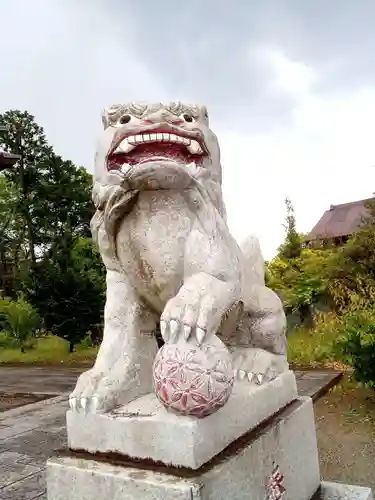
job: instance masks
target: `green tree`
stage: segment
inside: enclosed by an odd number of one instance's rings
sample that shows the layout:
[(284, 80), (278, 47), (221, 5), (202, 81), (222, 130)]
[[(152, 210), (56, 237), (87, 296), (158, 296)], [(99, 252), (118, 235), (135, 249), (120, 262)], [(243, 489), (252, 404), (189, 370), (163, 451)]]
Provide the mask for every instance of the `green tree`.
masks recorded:
[(22, 268), (25, 257), (28, 253), (27, 244), (25, 246), (25, 239), (26, 235), (24, 222), (17, 209), (18, 199), (18, 191), (14, 184), (6, 178), (4, 174), (0, 174), (0, 289), (5, 296), (16, 298), (16, 283), (20, 268)]
[(329, 272), (329, 284), (332, 297), (333, 296), (336, 309), (339, 312), (345, 312), (350, 310), (367, 308), (370, 305), (375, 308), (375, 225), (367, 224), (351, 237), (343, 247), (339, 248), (331, 261)]
[(100, 256), (89, 238), (78, 238), (71, 247), (67, 255), (55, 255), (52, 261), (47, 256), (37, 265), (32, 274), (26, 281), (26, 286), (25, 290), (30, 300), (35, 306), (43, 317), (46, 329), (68, 341), (72, 353), (75, 346), (101, 321), (105, 298), (105, 269), (100, 260)]
[(23, 219), (28, 241), (29, 255), (33, 267), (38, 259), (44, 252), (55, 253), (61, 248), (68, 250), (72, 241), (77, 236), (90, 234), (89, 223), (93, 213), (93, 205), (91, 201), (91, 175), (83, 168), (77, 168), (72, 162), (63, 160), (60, 156), (56, 155), (53, 150), (48, 144), (43, 129), (35, 121), (34, 117), (25, 111), (12, 110), (0, 115), (0, 123), (8, 128), (9, 132), (0, 139), (0, 144), (7, 151), (18, 154), (21, 158), (17, 165), (4, 174), (13, 184), (18, 193), (17, 211)]
[(47, 160), (44, 169), (45, 173), (40, 180), (38, 194), (38, 199), (35, 204), (33, 214), (35, 224), (38, 229), (38, 240), (44, 254), (46, 251), (51, 259), (59, 259), (60, 265), (64, 265), (62, 256), (67, 255), (79, 236), (90, 236), (90, 222), (94, 209), (91, 199), (92, 179), (90, 174), (83, 168), (77, 168), (71, 161), (64, 161), (60, 156), (54, 156)]
[[(32, 266), (19, 267), (15, 288), (24, 292), (43, 317), (46, 327), (69, 341), (71, 350), (93, 325), (100, 321), (104, 304), (104, 270), (98, 253), (93, 247), (90, 236), (90, 222), (94, 209), (91, 199), (91, 176), (84, 168), (80, 168), (56, 155), (48, 143), (42, 127), (37, 124), (34, 117), (26, 111), (10, 110), (0, 116), (0, 125), (5, 125), (9, 132), (0, 138), (0, 145), (7, 151), (20, 155), (20, 159), (16, 166), (3, 174), (8, 183), (0, 186), (0, 195), (3, 201), (0, 211), (6, 213), (8, 224), (4, 226), (4, 232), (18, 242), (27, 241), (27, 245), (17, 251), (26, 250), (25, 256)], [(14, 247), (4, 238), (3, 248), (8, 252)], [(6, 207), (12, 197), (14, 211)], [(14, 262), (24, 260), (15, 258)]]
[(290, 198), (287, 197), (285, 201), (286, 209), (286, 214), (284, 226), (286, 233), (285, 239), (283, 243), (279, 248), (278, 253), (279, 257), (287, 260), (291, 260), (296, 258), (300, 256), (302, 249), (302, 240), (301, 235), (297, 232), (296, 225), (296, 219), (294, 209), (292, 204)]
[(36, 123), (34, 117), (26, 111), (10, 110), (0, 116), (0, 125), (7, 127), (8, 133), (0, 136), (0, 145), (5, 151), (20, 155), (20, 159), (14, 167), (6, 171), (4, 175), (13, 182), (19, 192), (17, 208), (25, 223), (29, 254), (32, 266), (36, 264), (36, 255), (35, 248), (37, 244), (36, 229), (32, 214), (35, 202), (38, 198), (38, 190), (40, 177), (42, 173), (41, 166), (45, 159), (53, 156), (53, 150), (48, 144), (43, 128)]
[(283, 244), (279, 247), (277, 256), (267, 264), (266, 273), (268, 285), (282, 297), (286, 312), (289, 317), (298, 315), (301, 323), (310, 327), (314, 326), (313, 307), (318, 303), (322, 304), (327, 301), (327, 279), (323, 272), (328, 264), (329, 253), (319, 249), (310, 249), (302, 247), (303, 238), (296, 230), (296, 219), (293, 207), (289, 198), (285, 200), (286, 208), (285, 226), (286, 234)]

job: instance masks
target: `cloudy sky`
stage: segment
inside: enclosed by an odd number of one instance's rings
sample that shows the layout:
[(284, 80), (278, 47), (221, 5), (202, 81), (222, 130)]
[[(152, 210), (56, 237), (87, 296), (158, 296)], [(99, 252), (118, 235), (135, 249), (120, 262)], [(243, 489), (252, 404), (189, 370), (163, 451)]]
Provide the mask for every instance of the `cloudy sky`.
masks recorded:
[(13, 108), (26, 109), (34, 115), (58, 153), (91, 170), (95, 139), (101, 128), (100, 116), (102, 108), (110, 104), (135, 100), (181, 100), (207, 104), (212, 127), (219, 136), (224, 166), (224, 190), (231, 230), (239, 241), (251, 232), (258, 234), (266, 258), (270, 258), (283, 238), (284, 198), (289, 195), (295, 208), (299, 230), (308, 232), (330, 205), (372, 196), (375, 188), (375, 2), (371, 0), (230, 0), (192, 0), (185, 2), (166, 0), (32, 0), (0, 0), (2, 50), (0, 72), (0, 112)]

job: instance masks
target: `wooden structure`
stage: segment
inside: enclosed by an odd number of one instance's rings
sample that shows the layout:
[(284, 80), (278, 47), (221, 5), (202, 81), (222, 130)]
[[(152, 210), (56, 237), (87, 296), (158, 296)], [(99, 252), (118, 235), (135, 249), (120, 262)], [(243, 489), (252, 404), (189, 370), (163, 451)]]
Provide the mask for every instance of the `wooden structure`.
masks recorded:
[[(20, 156), (18, 155), (13, 154), (4, 152), (5, 151), (0, 150), (0, 172), (8, 168), (9, 168), (13, 167), (16, 162), (20, 159)], [(7, 130), (7, 128), (3, 126), (0, 126), (0, 133), (8, 131)]]
[(348, 203), (336, 205), (331, 205), (330, 209), (326, 211), (305, 239), (306, 244), (313, 244), (314, 242), (335, 244), (335, 246), (339, 246), (345, 243), (351, 235), (358, 231), (362, 225), (364, 220), (369, 214), (367, 204), (375, 199), (366, 199)]

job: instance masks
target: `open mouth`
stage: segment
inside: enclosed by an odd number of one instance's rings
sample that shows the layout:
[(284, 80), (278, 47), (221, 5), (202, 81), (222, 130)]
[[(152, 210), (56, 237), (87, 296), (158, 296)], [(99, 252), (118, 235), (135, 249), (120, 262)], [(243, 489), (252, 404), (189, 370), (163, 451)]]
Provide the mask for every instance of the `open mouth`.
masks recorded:
[(108, 156), (107, 163), (108, 170), (121, 170), (123, 166), (127, 167), (153, 161), (171, 161), (189, 164), (193, 162), (197, 164), (201, 163), (204, 156), (207, 155), (204, 145), (193, 138), (180, 134), (158, 130), (154, 130), (146, 133), (123, 137)]

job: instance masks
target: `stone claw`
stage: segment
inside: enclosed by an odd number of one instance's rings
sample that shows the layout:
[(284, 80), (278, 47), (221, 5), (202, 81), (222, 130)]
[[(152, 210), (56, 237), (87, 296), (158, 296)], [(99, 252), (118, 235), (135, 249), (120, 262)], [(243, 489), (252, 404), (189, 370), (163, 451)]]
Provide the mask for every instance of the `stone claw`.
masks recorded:
[(255, 381), (257, 385), (261, 385), (262, 384), (264, 379), (264, 375), (260, 373), (257, 373), (255, 377)]
[(80, 402), (82, 409), (84, 409), (85, 410), (87, 406), (87, 402), (88, 402), (87, 398), (81, 398)]
[(165, 321), (161, 320), (160, 323), (160, 329), (161, 335), (164, 341), (167, 342), (168, 342), (169, 338), (168, 340), (167, 327), (167, 323)]
[(96, 412), (99, 406), (99, 400), (98, 396), (94, 395), (91, 399), (91, 407), (94, 413), (95, 412)]
[(191, 332), (191, 328), (190, 326), (185, 324), (184, 327), (184, 337), (186, 341), (189, 339)]
[(246, 376), (246, 372), (245, 371), (240, 369), (239, 371), (238, 369), (238, 379), (240, 380), (244, 380), (245, 376)]
[(199, 346), (201, 345), (203, 341), (205, 336), (205, 332), (202, 328), (198, 327), (196, 329), (196, 334), (197, 342)]
[(174, 342), (176, 339), (178, 333), (179, 327), (179, 325), (177, 321), (172, 319), (169, 324), (170, 333), (169, 340), (169, 341)]
[(71, 409), (71, 410), (75, 411), (77, 407), (77, 402), (75, 397), (69, 399), (69, 405)]
[(249, 371), (247, 375), (248, 381), (251, 383), (252, 382), (254, 377), (254, 373), (250, 372)]

